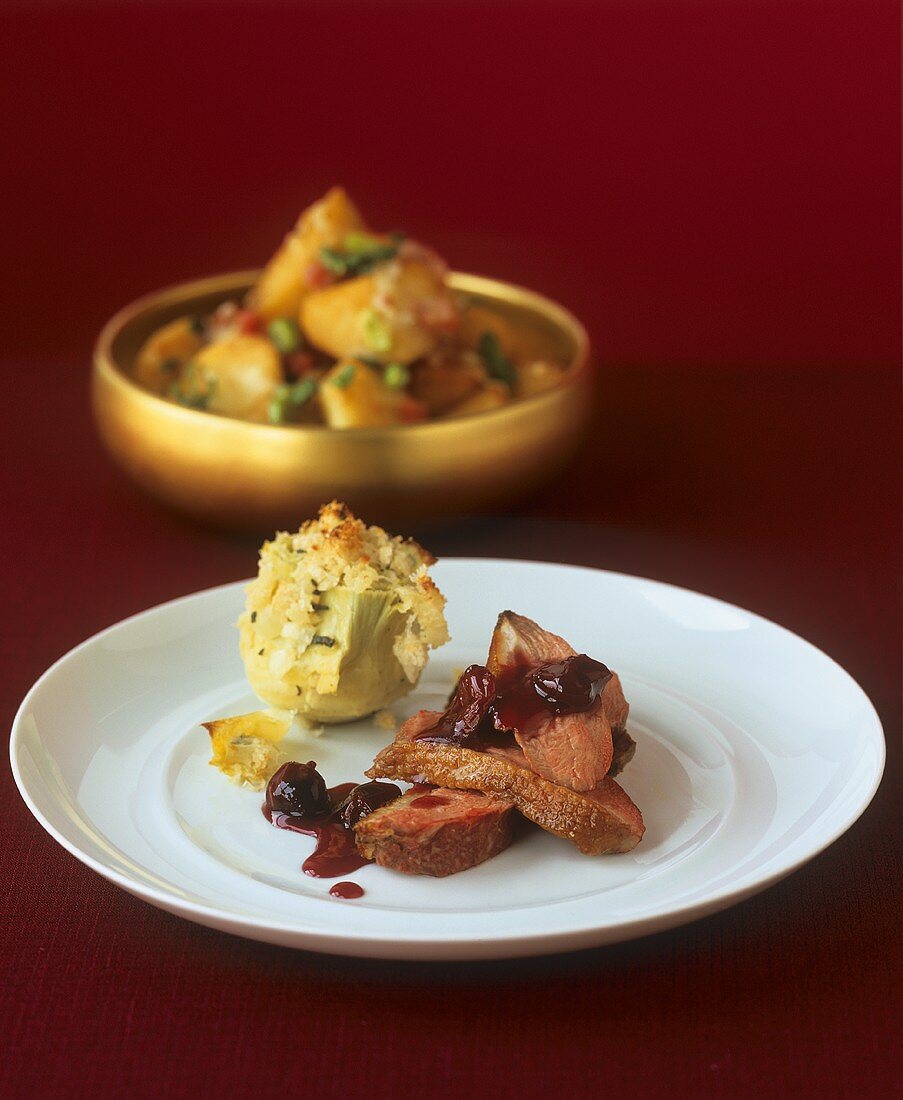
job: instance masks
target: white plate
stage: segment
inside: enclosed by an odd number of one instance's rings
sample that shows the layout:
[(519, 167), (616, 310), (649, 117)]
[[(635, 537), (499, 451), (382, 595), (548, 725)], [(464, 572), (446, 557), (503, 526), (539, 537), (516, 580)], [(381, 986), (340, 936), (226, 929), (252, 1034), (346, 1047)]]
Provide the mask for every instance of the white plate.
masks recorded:
[[(356, 902), (329, 897), (330, 881), (308, 879), (299, 870), (314, 841), (273, 829), (260, 813), (261, 795), (234, 787), (208, 765), (209, 741), (199, 722), (257, 707), (244, 678), (234, 624), (244, 600), (240, 583), (179, 599), (120, 623), (79, 646), (53, 666), (26, 696), (14, 723), (10, 753), (18, 787), (35, 816), (57, 841), (95, 871), (152, 904), (206, 925), (260, 940), (337, 954), (418, 959), (468, 959), (534, 954), (610, 943), (668, 928), (726, 907), (781, 878), (839, 837), (869, 804), (883, 772), (884, 742), (880, 723), (866, 695), (840, 666), (799, 637), (751, 613), (689, 591), (634, 577), (567, 566), (510, 561), (451, 559), (437, 565), (434, 576), (447, 597), (452, 642), (433, 656), (419, 688), (395, 710), (401, 718), (421, 707), (441, 707), (458, 668), (483, 659), (497, 612), (508, 607), (528, 615), (619, 671), (631, 707), (629, 728), (639, 748), (621, 780), (645, 816), (646, 837), (631, 854), (586, 858), (564, 841), (535, 829), (488, 863), (442, 880), (407, 876), (371, 865), (349, 876), (366, 890)], [(358, 778), (390, 735), (366, 720), (297, 742), (295, 756), (315, 759), (330, 785)]]

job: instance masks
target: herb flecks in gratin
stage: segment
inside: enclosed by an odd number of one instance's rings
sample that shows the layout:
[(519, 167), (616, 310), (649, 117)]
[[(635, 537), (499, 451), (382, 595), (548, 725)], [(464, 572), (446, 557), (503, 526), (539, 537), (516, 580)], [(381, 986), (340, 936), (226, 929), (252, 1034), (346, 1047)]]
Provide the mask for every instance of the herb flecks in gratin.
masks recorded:
[(261, 549), (258, 577), (248, 587), (245, 613), (239, 619), (242, 655), (250, 683), (258, 695), (272, 706), (296, 711), (314, 722), (349, 721), (383, 708), (415, 687), (430, 651), (449, 640), (444, 614), (444, 598), (427, 572), (434, 558), (415, 542), (391, 535), (378, 526), (366, 526), (341, 503), (331, 502), (295, 533), (280, 532)]

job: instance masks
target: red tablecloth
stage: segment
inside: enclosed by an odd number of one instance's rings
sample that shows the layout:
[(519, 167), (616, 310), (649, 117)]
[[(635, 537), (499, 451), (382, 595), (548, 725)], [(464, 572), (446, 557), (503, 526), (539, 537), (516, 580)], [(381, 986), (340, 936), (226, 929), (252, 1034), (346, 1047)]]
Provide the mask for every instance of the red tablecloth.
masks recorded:
[(900, 1088), (892, 1008), (899, 1005), (899, 552), (899, 41), (897, 5), (886, 3), (647, 2), (631, 4), (110, 4), (10, 5), (1, 16), (0, 63), (8, 105), (3, 124), (4, 400), (2, 705), (7, 719), (40, 671), (82, 638), (134, 611), (253, 571), (256, 541), (207, 531), (148, 502), (109, 465), (93, 435), (86, 399), (90, 339), (106, 316), (132, 296), (170, 280), (259, 262), (305, 202), (335, 180), (346, 182), (379, 225), (400, 224), (438, 245), (457, 267), (515, 279), (560, 298), (588, 321), (601, 360), (595, 421), (580, 460), (559, 484), (492, 520), (450, 522), (417, 533), (438, 553), (518, 556), (585, 563), (678, 582), (751, 608), (810, 638), (850, 670), (876, 703), (889, 737), (889, 772), (872, 806), (847, 835), (791, 878), (735, 908), (682, 929), (609, 949), (538, 960), (460, 966), (375, 963), (307, 955), (239, 940), (177, 920), (116, 890), (57, 847), (28, 815), (5, 768), (0, 769), (0, 1094), (13, 1096), (362, 1095), (890, 1095)]

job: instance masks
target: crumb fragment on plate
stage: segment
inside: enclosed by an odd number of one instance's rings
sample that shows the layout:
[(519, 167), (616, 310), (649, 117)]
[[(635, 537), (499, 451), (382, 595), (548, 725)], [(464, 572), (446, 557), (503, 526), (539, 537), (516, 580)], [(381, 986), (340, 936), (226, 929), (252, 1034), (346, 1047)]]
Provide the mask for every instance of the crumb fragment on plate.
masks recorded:
[(285, 758), (279, 745), (290, 728), (291, 721), (265, 712), (256, 711), (247, 714), (201, 723), (210, 735), (213, 754), (209, 762), (236, 784), (256, 790), (262, 790), (268, 780)]
[(375, 725), (379, 728), (393, 733), (397, 727), (397, 722), (393, 713), (387, 709), (382, 709), (375, 713), (374, 719)]

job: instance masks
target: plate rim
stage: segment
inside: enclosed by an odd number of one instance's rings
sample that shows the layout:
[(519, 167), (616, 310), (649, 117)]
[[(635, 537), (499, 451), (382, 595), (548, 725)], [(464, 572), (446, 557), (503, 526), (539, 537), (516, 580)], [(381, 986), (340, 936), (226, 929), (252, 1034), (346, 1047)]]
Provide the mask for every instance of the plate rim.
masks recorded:
[(401, 939), (397, 933), (348, 929), (335, 933), (255, 915), (238, 916), (214, 905), (200, 904), (143, 883), (103, 863), (71, 841), (48, 820), (38, 806), (18, 766), (17, 751), (24, 738), (25, 718), (33, 699), (60, 667), (120, 628), (196, 598), (245, 587), (253, 578), (230, 581), (175, 597), (132, 614), (92, 634), (54, 660), (27, 691), (12, 720), (9, 749), (10, 766), (18, 792), (35, 820), (61, 847), (94, 872), (144, 902), (191, 921), (234, 935), (309, 951), (359, 957), (445, 962), (544, 955), (607, 945), (652, 935), (721, 911), (777, 883), (826, 850), (854, 825), (872, 802), (882, 780), (886, 765), (886, 735), (874, 704), (860, 683), (833, 657), (801, 635), (760, 614), (704, 592), (641, 575), (581, 565), (524, 558), (458, 556), (446, 555), (440, 561), (467, 566), (539, 566), (602, 575), (631, 584), (649, 585), (706, 600), (746, 616), (767, 628), (776, 629), (832, 664), (866, 705), (870, 734), (878, 754), (869, 786), (852, 808), (803, 853), (784, 861), (778, 857), (772, 871), (758, 876), (753, 872), (699, 900), (624, 920), (556, 931), (490, 932), (477, 938), (465, 933), (440, 936), (406, 928)]

